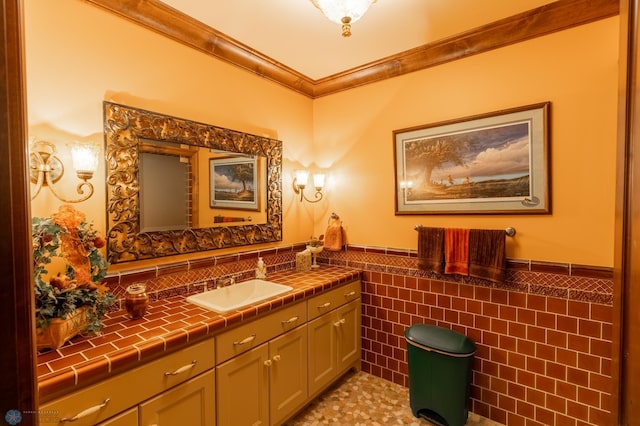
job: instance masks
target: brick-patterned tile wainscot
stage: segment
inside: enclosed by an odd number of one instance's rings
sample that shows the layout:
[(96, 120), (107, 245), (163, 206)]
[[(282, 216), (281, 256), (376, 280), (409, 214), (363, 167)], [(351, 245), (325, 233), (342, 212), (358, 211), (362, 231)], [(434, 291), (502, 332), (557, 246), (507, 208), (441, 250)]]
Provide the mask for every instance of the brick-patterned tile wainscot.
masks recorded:
[[(611, 379), (613, 274), (610, 268), (509, 259), (505, 283), (497, 284), (455, 275), (435, 275), (418, 269), (416, 251), (350, 245), (340, 252), (323, 251), (317, 259), (323, 269), (327, 264), (363, 270), (362, 370), (408, 387), (408, 370), (404, 332), (411, 325), (421, 323), (434, 324), (461, 332), (473, 339), (478, 349), (474, 359), (470, 410), (474, 413), (509, 426), (560, 425), (564, 426), (609, 425)], [(189, 261), (110, 276), (108, 282), (119, 300), (131, 282), (146, 282), (153, 300), (184, 294), (199, 288), (222, 276), (236, 275), (243, 279), (251, 277), (258, 256), (264, 257), (270, 273), (291, 270), (295, 265), (295, 253), (304, 249), (304, 244)]]
[(363, 268), (363, 370), (408, 387), (408, 370), (404, 332), (411, 325), (421, 323), (434, 324), (458, 331), (470, 337), (478, 345), (474, 360), (470, 411), (508, 426), (559, 425), (568, 426), (609, 425), (611, 397), (612, 272), (603, 269), (580, 266), (510, 261), (506, 283), (499, 285), (459, 276), (437, 276), (416, 269), (415, 253), (355, 247), (349, 247), (346, 252), (325, 255), (325, 263)]

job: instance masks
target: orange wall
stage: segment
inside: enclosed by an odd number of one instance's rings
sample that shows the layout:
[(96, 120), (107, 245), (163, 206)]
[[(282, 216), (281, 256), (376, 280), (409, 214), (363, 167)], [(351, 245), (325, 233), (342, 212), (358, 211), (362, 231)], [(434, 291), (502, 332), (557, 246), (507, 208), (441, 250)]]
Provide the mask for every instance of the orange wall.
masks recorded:
[[(287, 172), (299, 166), (297, 159), (310, 155), (312, 144), (312, 100), (259, 77), (175, 42), (86, 3), (75, 0), (30, 0), (25, 3), (27, 90), (29, 136), (56, 143), (63, 157), (68, 154), (67, 141), (77, 139), (91, 141), (103, 146), (102, 101), (106, 100), (241, 131), (283, 140), (284, 174), (290, 185), (291, 179)], [(286, 186), (283, 203), (284, 217), (283, 244), (291, 244), (308, 238), (312, 231), (313, 222), (306, 212), (293, 203), (293, 193)], [(77, 204), (76, 208), (85, 212), (99, 230), (105, 231), (105, 169), (102, 161), (93, 181), (97, 191), (88, 201)], [(32, 203), (32, 216), (48, 216), (62, 204), (45, 189)], [(69, 197), (74, 196), (77, 179), (69, 166), (65, 175), (69, 182), (62, 188)], [(161, 261), (176, 261), (175, 256)]]
[[(613, 266), (613, 238), (617, 102), (618, 18), (616, 17), (385, 81), (319, 99), (314, 102), (314, 142), (319, 163), (330, 168), (334, 183), (327, 203), (316, 215), (316, 232), (323, 230), (330, 210), (338, 213), (344, 221), (350, 243), (386, 247), (415, 249), (417, 236), (413, 229), (416, 224), (447, 227), (516, 228), (517, 236), (508, 240), (508, 257), (604, 266)], [(537, 103), (551, 101), (551, 173), (552, 215), (441, 215), (395, 216), (394, 191), (393, 130)]]
[[(77, 138), (102, 144), (102, 100), (106, 100), (282, 140), (284, 148), (283, 187), (284, 246), (323, 233), (330, 213), (336, 211), (345, 223), (349, 243), (383, 247), (416, 249), (414, 227), (416, 223), (438, 226), (497, 227), (515, 226), (519, 234), (508, 245), (508, 257), (608, 266), (613, 264), (614, 185), (616, 130), (618, 18), (613, 18), (400, 77), (315, 100), (311, 100), (268, 81), (146, 30), (93, 6), (73, 0), (31, 0), (25, 3), (28, 117), (30, 137), (56, 142), (62, 151), (66, 142)], [(393, 130), (533, 103), (551, 100), (552, 215), (422, 216), (394, 216)], [(329, 169), (327, 198), (316, 205), (300, 204), (290, 189), (293, 171), (300, 167)], [(87, 213), (99, 230), (105, 230), (104, 167), (102, 163), (94, 179), (96, 193), (90, 200), (75, 206)], [(33, 216), (49, 216), (60, 203), (45, 190), (32, 204)], [(73, 177), (66, 189), (71, 195), (76, 181)]]

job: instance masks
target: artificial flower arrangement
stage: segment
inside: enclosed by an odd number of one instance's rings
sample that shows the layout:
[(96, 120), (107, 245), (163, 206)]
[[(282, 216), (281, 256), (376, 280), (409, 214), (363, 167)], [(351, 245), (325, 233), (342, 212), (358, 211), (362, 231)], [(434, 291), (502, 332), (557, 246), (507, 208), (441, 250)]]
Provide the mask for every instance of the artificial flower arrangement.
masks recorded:
[[(105, 245), (105, 241), (86, 220), (85, 214), (68, 205), (64, 205), (49, 218), (33, 217), (32, 222), (32, 236), (34, 267), (34, 283), (36, 314), (36, 325), (40, 332), (50, 326), (53, 320), (60, 319), (65, 320), (73, 315), (80, 309), (86, 312), (86, 322), (76, 331), (98, 334), (104, 326), (102, 319), (108, 308), (116, 300), (106, 285), (101, 283), (107, 273), (108, 263), (99, 250)], [(48, 266), (60, 270), (56, 273), (48, 270)]]
[(306, 245), (310, 247), (318, 247), (323, 245), (322, 240), (315, 237), (311, 236), (309, 240), (307, 241)]

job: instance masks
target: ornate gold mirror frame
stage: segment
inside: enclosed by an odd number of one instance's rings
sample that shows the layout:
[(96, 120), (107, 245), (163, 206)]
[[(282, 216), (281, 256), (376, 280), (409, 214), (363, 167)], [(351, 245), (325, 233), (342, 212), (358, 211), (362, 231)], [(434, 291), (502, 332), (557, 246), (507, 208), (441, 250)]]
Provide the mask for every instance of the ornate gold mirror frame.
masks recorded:
[[(277, 140), (134, 108), (104, 101), (104, 114), (105, 153), (107, 172), (107, 255), (109, 263), (117, 263), (240, 246), (278, 241), (282, 241), (282, 142)], [(213, 149), (266, 157), (266, 188), (267, 192), (266, 213), (266, 223), (205, 228), (146, 232), (141, 232), (140, 227), (139, 145), (141, 139), (192, 145)]]

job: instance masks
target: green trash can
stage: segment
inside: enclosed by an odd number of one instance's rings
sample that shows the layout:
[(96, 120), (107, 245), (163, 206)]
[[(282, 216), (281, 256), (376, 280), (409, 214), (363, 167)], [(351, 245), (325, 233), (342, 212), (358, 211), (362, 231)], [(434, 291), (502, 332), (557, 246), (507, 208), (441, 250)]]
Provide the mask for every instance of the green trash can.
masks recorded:
[(437, 326), (424, 324), (416, 324), (404, 330), (407, 343), (409, 378), (410, 404), (413, 415), (417, 418), (423, 418), (435, 424), (446, 426), (464, 426), (468, 416), (468, 405), (473, 359), (476, 347), (472, 340), (461, 333)]

